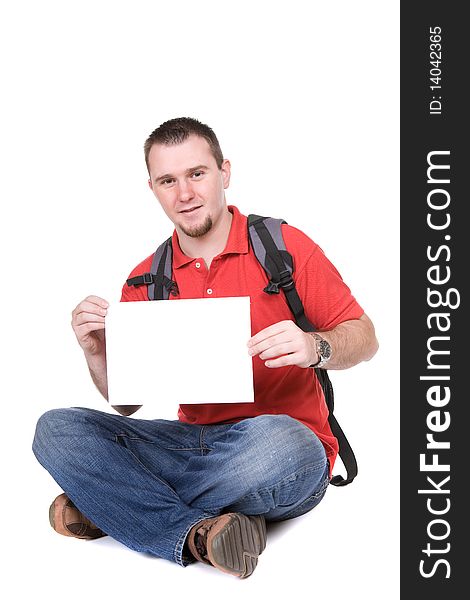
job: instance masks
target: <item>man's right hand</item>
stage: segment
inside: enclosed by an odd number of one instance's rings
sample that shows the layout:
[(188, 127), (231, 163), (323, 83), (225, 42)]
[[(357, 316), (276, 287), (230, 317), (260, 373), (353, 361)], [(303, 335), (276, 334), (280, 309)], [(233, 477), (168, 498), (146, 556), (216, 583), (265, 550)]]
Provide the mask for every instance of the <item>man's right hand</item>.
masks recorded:
[(105, 355), (105, 318), (109, 304), (107, 301), (97, 296), (91, 295), (78, 304), (72, 313), (72, 327), (79, 343), (86, 355), (91, 356)]

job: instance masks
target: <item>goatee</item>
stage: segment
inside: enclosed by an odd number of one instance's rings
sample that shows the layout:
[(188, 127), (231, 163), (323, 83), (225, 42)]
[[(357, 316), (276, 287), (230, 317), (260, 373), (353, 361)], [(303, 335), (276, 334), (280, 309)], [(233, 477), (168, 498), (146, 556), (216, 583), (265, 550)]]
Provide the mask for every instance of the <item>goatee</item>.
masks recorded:
[(202, 237), (209, 232), (213, 225), (212, 220), (210, 214), (201, 225), (197, 225), (190, 229), (180, 225), (181, 230), (188, 236), (194, 238)]

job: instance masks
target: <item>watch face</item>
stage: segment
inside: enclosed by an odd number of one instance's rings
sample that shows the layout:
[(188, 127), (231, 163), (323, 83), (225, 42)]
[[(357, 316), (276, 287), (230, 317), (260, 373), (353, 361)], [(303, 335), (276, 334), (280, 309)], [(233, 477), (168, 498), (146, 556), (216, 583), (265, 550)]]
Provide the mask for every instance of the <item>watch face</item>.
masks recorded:
[(330, 358), (331, 354), (331, 347), (327, 341), (325, 340), (321, 340), (319, 344), (319, 353), (322, 358), (322, 360), (327, 360)]

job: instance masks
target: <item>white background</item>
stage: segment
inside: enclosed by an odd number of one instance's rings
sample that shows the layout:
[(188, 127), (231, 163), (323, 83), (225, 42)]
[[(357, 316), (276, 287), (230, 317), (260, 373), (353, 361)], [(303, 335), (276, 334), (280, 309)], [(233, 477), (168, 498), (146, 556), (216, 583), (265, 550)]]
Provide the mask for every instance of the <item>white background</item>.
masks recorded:
[[(303, 597), (398, 599), (399, 448), (398, 337), (399, 30), (399, 2), (222, 1), (22, 1), (1, 3), (0, 48), (2, 59), (1, 157), (2, 404), (2, 542), (4, 554), (2, 584), (9, 598), (24, 598), (27, 590), (47, 599), (117, 596), (158, 597), (171, 587), (173, 596), (270, 598)], [(173, 231), (147, 186), (142, 147), (147, 135), (164, 120), (178, 116), (194, 116), (214, 128), (226, 157), (232, 161), (232, 182), (226, 197), (242, 211), (281, 217), (303, 230), (322, 246), (375, 324), (381, 346), (376, 358), (349, 371), (331, 373), (336, 393), (336, 413), (356, 453), (361, 473), (351, 487), (330, 489), (316, 511), (271, 529), (267, 547), (252, 578), (242, 582), (199, 563), (187, 568), (132, 552), (111, 539), (87, 543), (55, 535), (47, 520), (48, 506), (60, 489), (36, 461), (30, 449), (37, 418), (48, 408), (79, 405), (109, 410), (88, 377), (85, 363), (70, 326), (70, 312), (90, 292), (116, 302), (129, 271)]]

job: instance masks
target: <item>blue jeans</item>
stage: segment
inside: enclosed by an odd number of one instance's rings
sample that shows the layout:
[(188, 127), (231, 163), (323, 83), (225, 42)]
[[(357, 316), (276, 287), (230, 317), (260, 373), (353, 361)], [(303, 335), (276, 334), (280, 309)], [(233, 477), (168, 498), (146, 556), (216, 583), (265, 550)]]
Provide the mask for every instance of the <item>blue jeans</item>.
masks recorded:
[(329, 482), (328, 462), (322, 444), (310, 429), (287, 415), (264, 415), (230, 424), (198, 425), (162, 420), (142, 420), (114, 415), (86, 408), (66, 408), (47, 411), (38, 421), (33, 448), (36, 457), (80, 510), (101, 530), (132, 549), (170, 560), (184, 566), (193, 560), (183, 552), (184, 542), (192, 526), (203, 519), (227, 512), (239, 512), (249, 515), (262, 514), (270, 522), (296, 517), (312, 509), (322, 498)]

